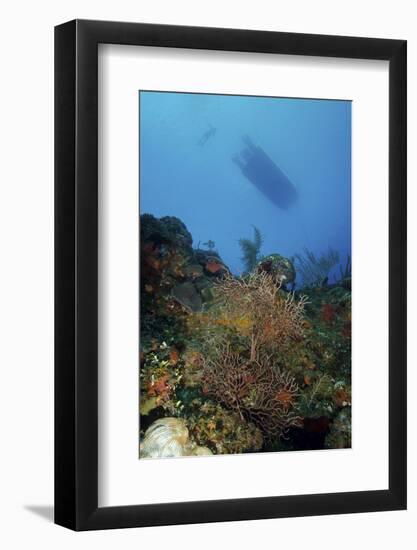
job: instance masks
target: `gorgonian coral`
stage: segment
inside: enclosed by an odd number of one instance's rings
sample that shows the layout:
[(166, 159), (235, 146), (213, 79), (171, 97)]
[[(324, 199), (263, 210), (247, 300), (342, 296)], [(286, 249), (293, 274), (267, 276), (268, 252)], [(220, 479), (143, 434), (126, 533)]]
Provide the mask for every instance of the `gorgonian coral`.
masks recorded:
[(290, 374), (273, 365), (268, 357), (253, 361), (246, 361), (238, 354), (231, 351), (229, 347), (225, 346), (219, 350), (216, 358), (206, 358), (203, 370), (203, 391), (239, 414), (242, 419), (252, 422), (260, 428), (267, 438), (283, 437), (290, 427), (300, 425), (301, 418), (297, 415), (296, 404), (298, 386), (295, 380)]
[(340, 256), (338, 252), (330, 247), (327, 252), (323, 253), (319, 256), (316, 256), (312, 251), (305, 247), (304, 246), (303, 254), (295, 254), (296, 270), (301, 276), (303, 281), (303, 285), (307, 287), (317, 287), (322, 286), (327, 279), (332, 268), (337, 265), (340, 259)]
[(290, 340), (302, 337), (303, 333), (304, 309), (307, 299), (304, 295), (297, 300), (293, 293), (286, 293), (280, 290), (281, 282), (269, 274), (263, 271), (252, 273), (244, 278), (235, 278), (229, 275), (214, 284), (214, 291), (217, 308), (213, 309), (212, 315), (217, 323), (234, 327), (239, 333), (250, 338), (250, 361), (257, 360), (261, 351), (274, 352)]

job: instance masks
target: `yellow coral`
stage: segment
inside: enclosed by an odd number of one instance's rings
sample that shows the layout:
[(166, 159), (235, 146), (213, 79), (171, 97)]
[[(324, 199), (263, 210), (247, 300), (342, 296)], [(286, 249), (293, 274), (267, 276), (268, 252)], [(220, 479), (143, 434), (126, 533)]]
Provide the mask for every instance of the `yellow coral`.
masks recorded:
[(253, 325), (253, 322), (249, 315), (227, 315), (225, 316), (214, 319), (214, 323), (218, 325), (228, 327), (236, 330), (244, 335), (249, 335)]

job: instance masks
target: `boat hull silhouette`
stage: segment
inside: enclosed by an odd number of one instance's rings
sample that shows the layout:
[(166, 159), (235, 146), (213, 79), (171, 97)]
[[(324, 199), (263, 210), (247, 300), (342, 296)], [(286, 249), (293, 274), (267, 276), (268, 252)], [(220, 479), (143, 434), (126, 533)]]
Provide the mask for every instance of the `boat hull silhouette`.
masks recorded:
[(255, 146), (249, 136), (244, 136), (243, 140), (246, 146), (238, 153), (232, 159), (247, 179), (274, 204), (282, 209), (288, 209), (297, 200), (297, 193), (296, 189), (289, 179), (284, 173), (265, 152), (261, 147)]

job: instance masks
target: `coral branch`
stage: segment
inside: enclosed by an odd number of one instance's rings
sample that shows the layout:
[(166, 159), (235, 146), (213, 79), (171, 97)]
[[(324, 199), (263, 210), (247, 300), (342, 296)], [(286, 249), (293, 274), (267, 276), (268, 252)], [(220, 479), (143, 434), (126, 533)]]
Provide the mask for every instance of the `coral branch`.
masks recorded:
[(288, 373), (273, 365), (268, 357), (255, 361), (245, 361), (225, 345), (215, 359), (206, 359), (203, 372), (203, 390), (208, 394), (239, 414), (242, 418), (252, 422), (259, 427), (267, 438), (284, 437), (290, 426), (299, 426), (301, 420), (295, 409), (295, 402), (298, 391), (298, 386), (294, 378)]
[[(220, 307), (218, 313), (223, 324), (228, 320), (235, 324), (237, 331), (250, 338), (250, 359), (253, 361), (257, 359), (261, 349), (266, 348), (266, 351), (274, 351), (290, 340), (302, 338), (303, 332), (304, 306), (307, 302), (307, 297), (303, 296), (297, 301), (293, 293), (285, 293), (280, 290), (281, 283), (268, 273), (262, 271), (253, 273), (246, 277), (236, 279), (229, 275), (216, 283), (214, 292), (217, 302)], [(238, 318), (239, 323), (235, 323)]]
[(321, 254), (319, 258), (311, 251), (305, 247), (302, 255), (298, 254), (295, 255), (296, 267), (297, 272), (301, 274), (304, 286), (311, 287), (321, 286), (328, 277), (331, 270), (339, 261), (339, 253), (335, 250), (329, 247), (328, 252)]

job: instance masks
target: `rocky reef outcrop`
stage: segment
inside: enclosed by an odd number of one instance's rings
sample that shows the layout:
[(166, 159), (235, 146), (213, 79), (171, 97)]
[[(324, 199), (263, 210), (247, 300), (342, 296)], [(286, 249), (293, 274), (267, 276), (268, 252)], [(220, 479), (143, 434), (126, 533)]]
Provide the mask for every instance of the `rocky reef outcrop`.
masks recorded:
[(279, 254), (275, 253), (264, 257), (257, 263), (256, 269), (261, 272), (265, 272), (269, 274), (281, 284), (282, 288), (287, 289), (292, 289), (295, 283), (296, 277), (296, 273), (294, 265), (291, 259), (286, 258)]
[(159, 219), (149, 214), (142, 214), (140, 221), (140, 244), (141, 318), (141, 332), (143, 339), (158, 337), (165, 339), (174, 333), (179, 334), (183, 332), (183, 319), (187, 313), (201, 312), (205, 303), (210, 301), (212, 297), (210, 289), (214, 280), (229, 272), (229, 270), (217, 252), (210, 249), (193, 249), (193, 239), (183, 222), (176, 217), (168, 216)]

